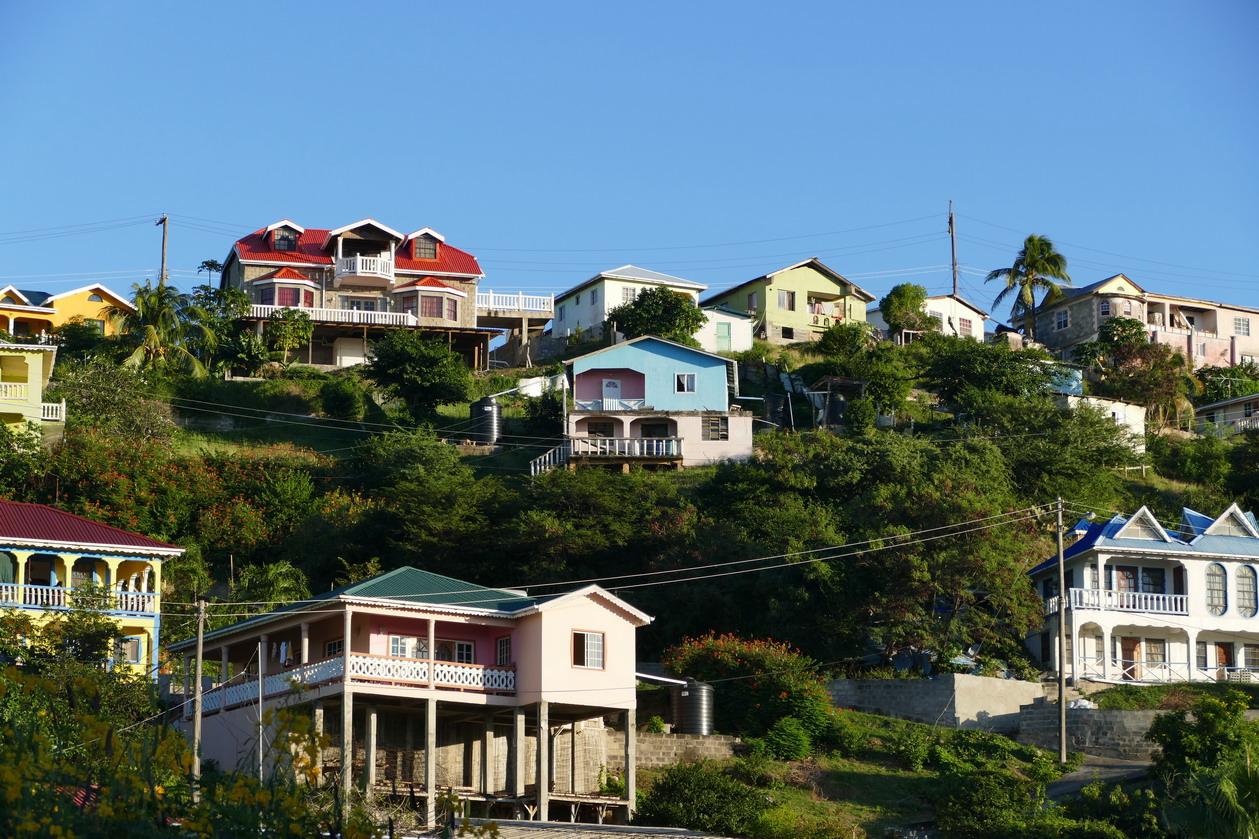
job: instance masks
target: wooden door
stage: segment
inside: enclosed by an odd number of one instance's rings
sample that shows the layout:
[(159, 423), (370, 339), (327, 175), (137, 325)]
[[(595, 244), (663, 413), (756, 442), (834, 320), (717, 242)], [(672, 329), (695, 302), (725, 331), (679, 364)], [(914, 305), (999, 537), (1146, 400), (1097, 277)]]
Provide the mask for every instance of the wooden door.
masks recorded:
[(1225, 681), (1235, 664), (1234, 649), (1233, 643), (1231, 643), (1215, 642), (1216, 665), (1218, 669), (1216, 677), (1218, 681)]
[(1122, 679), (1127, 680), (1137, 680), (1141, 678), (1139, 660), (1140, 639), (1133, 637), (1123, 637), (1120, 642), (1121, 650)]

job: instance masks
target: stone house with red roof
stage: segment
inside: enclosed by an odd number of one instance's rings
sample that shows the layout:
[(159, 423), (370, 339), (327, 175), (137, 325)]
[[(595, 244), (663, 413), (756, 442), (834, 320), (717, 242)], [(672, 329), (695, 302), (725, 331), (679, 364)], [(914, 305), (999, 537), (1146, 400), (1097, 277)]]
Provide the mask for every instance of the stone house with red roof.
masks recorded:
[(107, 614), (118, 623), (120, 637), (109, 665), (132, 668), (154, 674), (159, 664), (161, 613), (162, 563), (185, 553), (182, 548), (43, 505), (0, 500), (0, 609), (17, 609), (32, 615), (40, 623), (71, 610), (77, 590), (104, 590)]
[(368, 345), (394, 328), (413, 329), (447, 342), (474, 370), (488, 366), (489, 341), (499, 330), (477, 326), (476, 289), (484, 274), (474, 256), (447, 243), (443, 235), (427, 227), (406, 235), (369, 218), (335, 229), (307, 229), (286, 218), (237, 240), (224, 263), (220, 285), (244, 290), (252, 304), (249, 316), (260, 332), (265, 321), (282, 308), (296, 308), (308, 314), (316, 327), (311, 342), (294, 353), (295, 359), (317, 365), (342, 367), (366, 362)]

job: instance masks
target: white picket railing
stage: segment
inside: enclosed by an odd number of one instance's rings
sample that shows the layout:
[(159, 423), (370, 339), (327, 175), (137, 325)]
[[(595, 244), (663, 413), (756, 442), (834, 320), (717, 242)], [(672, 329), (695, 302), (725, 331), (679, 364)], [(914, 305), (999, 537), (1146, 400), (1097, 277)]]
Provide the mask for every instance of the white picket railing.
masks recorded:
[(350, 656), (350, 671), (352, 679), (376, 680), (390, 682), (408, 682), (420, 683), (428, 681), (428, 664), (426, 660), (359, 655)]
[(682, 439), (674, 437), (655, 438), (635, 437), (579, 437), (569, 439), (570, 457), (682, 457)]
[(536, 476), (567, 463), (570, 451), (568, 442), (553, 448), (530, 463), (530, 476)]
[(322, 323), (376, 325), (397, 326), (418, 326), (418, 320), (414, 314), (400, 312), (387, 312), (326, 308), (287, 307), (271, 305), (253, 304), (251, 308), (251, 316), (257, 318), (269, 318), (278, 312), (290, 308), (305, 313), (313, 322)]
[[(59, 586), (7, 583), (0, 585), (0, 606), (29, 606), (44, 609), (67, 609), (71, 607), (75, 590)], [(129, 613), (151, 615), (156, 613), (157, 594), (148, 592), (108, 591), (110, 610)]]
[(60, 403), (41, 403), (41, 420), (46, 421), (65, 421), (65, 415), (66, 403), (63, 399)]
[[(1130, 591), (1116, 591), (1072, 588), (1069, 593), (1067, 607), (1074, 609), (1091, 609), (1159, 614), (1180, 615), (1188, 615), (1187, 595), (1150, 593)], [(1049, 615), (1058, 612), (1058, 598), (1053, 596), (1045, 599), (1045, 614)]]
[(531, 312), (550, 314), (553, 310), (553, 295), (527, 295), (522, 292), (515, 294), (503, 294), (490, 291), (476, 293), (476, 305), (478, 309), (487, 310)]
[(0, 382), (0, 399), (9, 400), (27, 400), (29, 392), (29, 385), (25, 383)]
[(575, 400), (576, 410), (618, 411), (641, 410), (645, 408), (645, 399), (609, 398), (582, 400)]
[(392, 280), (394, 276), (394, 264), (392, 259), (388, 257), (353, 256), (340, 258), (337, 262), (336, 271), (337, 277), (349, 276), (358, 277), (375, 277)]

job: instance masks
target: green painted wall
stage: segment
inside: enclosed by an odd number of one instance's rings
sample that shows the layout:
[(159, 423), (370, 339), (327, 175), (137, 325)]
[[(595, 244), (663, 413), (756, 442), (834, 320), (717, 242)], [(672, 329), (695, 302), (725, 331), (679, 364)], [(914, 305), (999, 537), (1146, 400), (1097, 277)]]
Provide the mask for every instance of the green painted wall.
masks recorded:
[[(816, 339), (818, 333), (831, 325), (846, 320), (865, 321), (866, 303), (857, 297), (845, 294), (846, 288), (811, 266), (802, 266), (775, 275), (768, 281), (760, 281), (742, 286), (727, 295), (714, 298), (704, 305), (725, 305), (738, 311), (748, 311), (748, 294), (756, 293), (756, 313), (764, 318), (768, 339), (775, 343), (786, 343)], [(835, 308), (835, 316), (815, 315), (808, 306), (811, 292), (826, 295), (843, 295), (832, 301)], [(794, 307), (790, 310), (780, 307), (780, 291), (795, 292)], [(784, 337), (781, 330), (785, 327), (794, 333), (789, 337)]]

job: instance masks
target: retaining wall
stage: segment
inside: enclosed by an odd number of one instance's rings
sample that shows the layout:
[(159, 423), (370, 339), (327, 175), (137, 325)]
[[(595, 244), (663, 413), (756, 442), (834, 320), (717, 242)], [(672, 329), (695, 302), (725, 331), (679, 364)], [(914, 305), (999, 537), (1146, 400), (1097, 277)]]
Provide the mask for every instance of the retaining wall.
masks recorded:
[(960, 674), (943, 674), (931, 679), (861, 679), (832, 681), (827, 687), (836, 706), (871, 713), (945, 726), (1010, 733), (1019, 727), (1020, 708), (1043, 696), (1043, 686), (1037, 683)]
[[(1078, 751), (1098, 756), (1134, 760), (1148, 760), (1157, 749), (1156, 745), (1144, 739), (1144, 735), (1157, 715), (1165, 712), (1150, 710), (1124, 710), (1072, 709), (1067, 709), (1067, 745), (1069, 751)], [(1058, 707), (1055, 703), (1041, 702), (1026, 706), (1021, 711), (1017, 741), (1053, 751), (1058, 749)], [(1245, 711), (1246, 719), (1259, 720), (1259, 710)]]
[[(737, 737), (725, 735), (659, 734), (640, 732), (637, 737), (637, 769), (653, 769), (680, 763), (689, 763), (704, 759), (719, 759), (733, 757), (742, 741)], [(608, 741), (606, 753), (608, 773), (620, 775), (624, 772), (624, 733), (609, 729), (607, 733)]]

